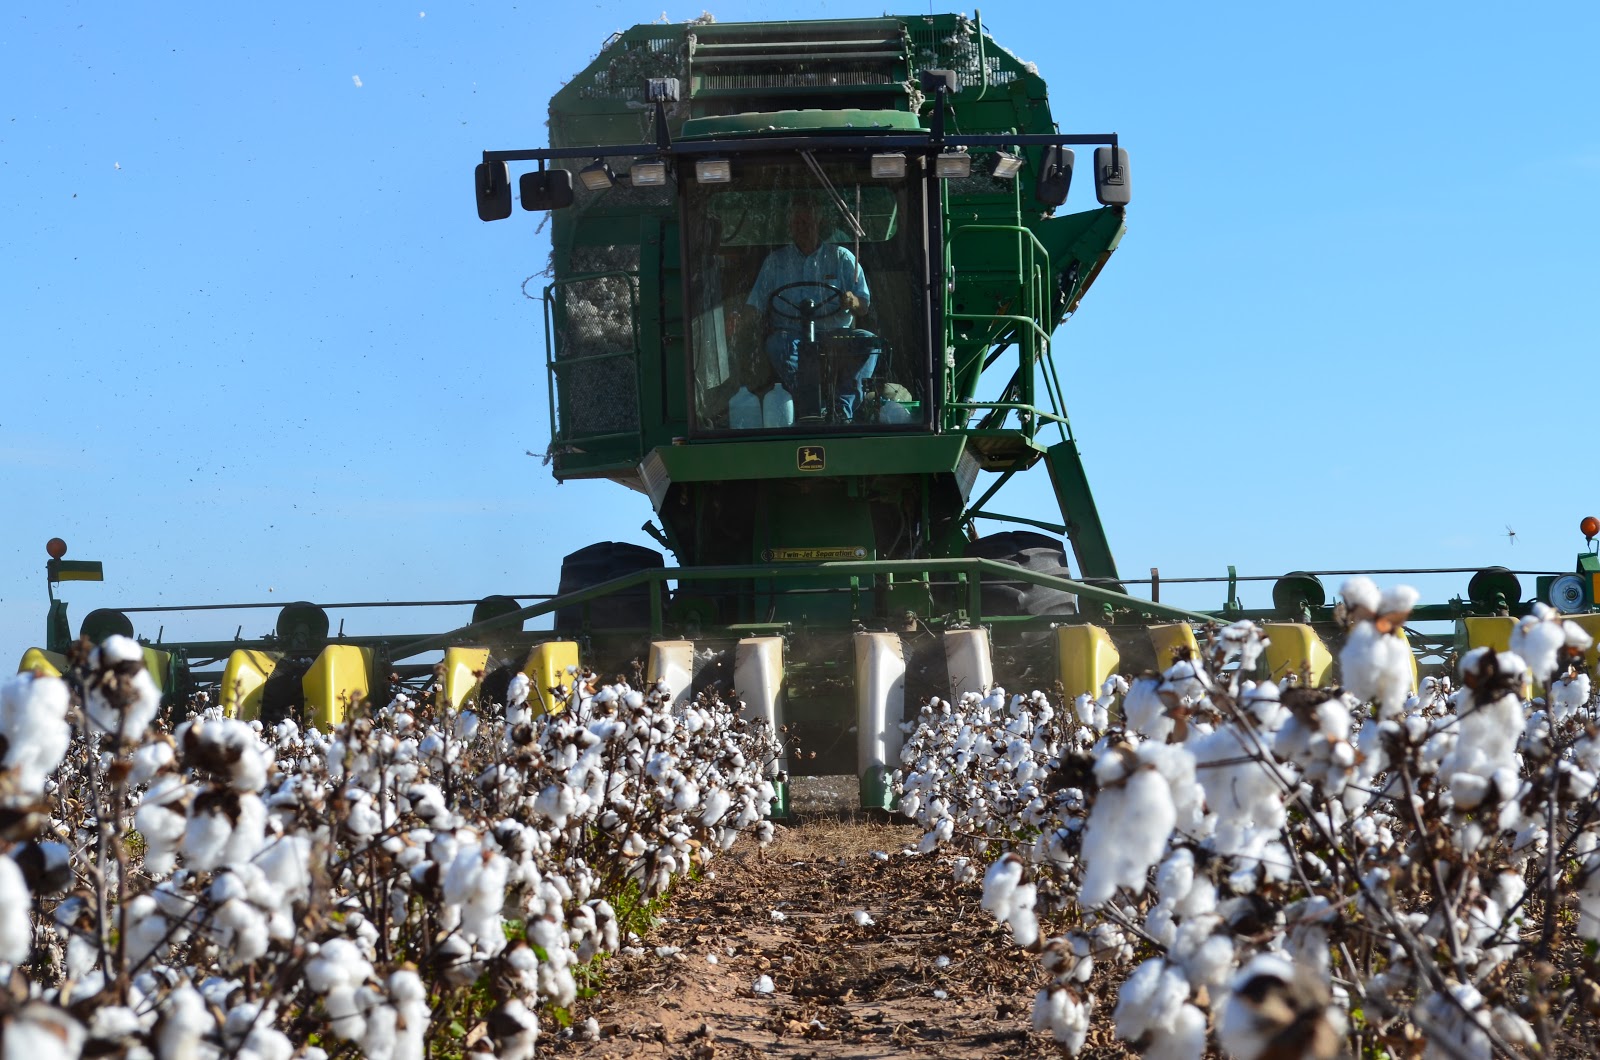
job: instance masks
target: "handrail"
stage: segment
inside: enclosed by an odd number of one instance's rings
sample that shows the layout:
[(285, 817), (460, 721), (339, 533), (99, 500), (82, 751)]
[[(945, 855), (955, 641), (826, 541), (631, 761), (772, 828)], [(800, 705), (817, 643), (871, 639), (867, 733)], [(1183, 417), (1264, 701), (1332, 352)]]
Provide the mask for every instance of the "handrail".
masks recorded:
[(1045, 422), (1066, 422), (1064, 417), (1048, 410), (1018, 402), (951, 402), (947, 403), (947, 408), (972, 410), (987, 409), (1001, 409), (1032, 413)]
[[(547, 383), (547, 394), (552, 443), (579, 439), (593, 441), (602, 436), (591, 434), (574, 435), (563, 431), (556, 400), (558, 370), (567, 366), (591, 363), (597, 360), (631, 357), (634, 365), (634, 393), (636, 403), (641, 392), (640, 363), (642, 356), (639, 332), (639, 280), (636, 273), (628, 270), (616, 269), (570, 275), (553, 281), (544, 288)], [(573, 284), (620, 276), (628, 284), (630, 305), (629, 319), (632, 345), (631, 350), (592, 354), (570, 359), (557, 357), (553, 318), (556, 302), (553, 295), (557, 288), (565, 288)], [(639, 437), (641, 430), (626, 433), (606, 432), (605, 437)], [(564, 290), (560, 308), (566, 309)]]
[[(947, 321), (1004, 321), (1022, 330), (1011, 341), (1017, 343), (1023, 370), (1019, 372), (1023, 402), (1030, 407), (1037, 407), (1034, 398), (1035, 378), (1040, 360), (1044, 360), (1051, 373), (1044, 382), (1047, 397), (1057, 413), (1064, 413), (1063, 396), (1052, 390), (1053, 362), (1050, 358), (1051, 337), (1039, 322), (1049, 299), (1046, 279), (1050, 274), (1050, 254), (1033, 230), (1021, 225), (986, 223), (957, 225), (948, 232), (947, 241), (952, 244), (963, 235), (1004, 234), (1016, 237), (1016, 263), (1012, 278), (1023, 302), (1021, 313), (982, 314), (946, 312)], [(1037, 422), (1022, 425), (1023, 435), (1031, 441), (1037, 431)], [(1065, 437), (1066, 429), (1058, 419), (1058, 428)]]

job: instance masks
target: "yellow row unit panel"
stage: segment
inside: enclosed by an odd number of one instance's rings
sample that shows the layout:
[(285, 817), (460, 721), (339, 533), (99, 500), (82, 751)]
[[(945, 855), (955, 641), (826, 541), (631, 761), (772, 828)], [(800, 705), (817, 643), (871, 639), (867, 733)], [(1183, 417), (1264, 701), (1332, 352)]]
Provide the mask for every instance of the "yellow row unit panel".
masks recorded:
[(261, 715), (265, 685), (281, 658), (282, 654), (240, 649), (232, 652), (226, 661), (219, 693), (220, 704), (225, 717), (249, 721), (258, 720)]
[(1268, 672), (1275, 682), (1291, 674), (1299, 674), (1308, 687), (1320, 688), (1332, 684), (1333, 657), (1325, 644), (1309, 625), (1294, 623), (1266, 623), (1263, 627), (1269, 641), (1264, 653)]
[(35, 647), (26, 650), (21, 659), (17, 672), (22, 673), (33, 671), (38, 672), (46, 676), (60, 677), (68, 665), (64, 655)]
[(565, 709), (565, 704), (555, 699), (549, 690), (564, 683), (570, 687), (575, 683), (568, 671), (576, 671), (579, 664), (578, 647), (575, 641), (552, 641), (532, 647), (522, 670), (530, 680), (528, 707), (533, 716), (545, 713), (559, 713)]
[(452, 647), (445, 650), (443, 665), (443, 698), (450, 708), (459, 710), (463, 702), (479, 689), (482, 675), (488, 666), (489, 648)]
[(1464, 627), (1469, 650), (1487, 646), (1497, 652), (1509, 651), (1511, 635), (1516, 626), (1517, 620), (1509, 616), (1485, 616), (1483, 617), (1465, 617), (1460, 620)]
[(158, 689), (164, 693), (167, 691), (172, 658), (171, 654), (148, 646), (143, 646), (142, 652), (145, 665)]
[(330, 645), (323, 650), (303, 677), (302, 682), (309, 722), (325, 733), (343, 721), (348, 705), (358, 697), (366, 697), (370, 692), (369, 675), (373, 657), (372, 649), (351, 645)]
[(1404, 629), (1400, 628), (1395, 631), (1395, 635), (1406, 648), (1406, 654), (1410, 664), (1411, 682), (1411, 687), (1414, 692), (1420, 688), (1419, 669), (1415, 653), (1410, 649), (1409, 640)]
[(1150, 626), (1148, 632), (1155, 655), (1157, 671), (1164, 672), (1174, 664), (1176, 652), (1187, 647), (1197, 661), (1200, 656), (1199, 647), (1192, 626), (1186, 623), (1171, 624)]
[(1120, 655), (1106, 630), (1093, 624), (1061, 626), (1057, 630), (1057, 654), (1058, 672), (1064, 695), (1069, 703), (1083, 693), (1098, 697), (1101, 686), (1116, 671), (1120, 661)]

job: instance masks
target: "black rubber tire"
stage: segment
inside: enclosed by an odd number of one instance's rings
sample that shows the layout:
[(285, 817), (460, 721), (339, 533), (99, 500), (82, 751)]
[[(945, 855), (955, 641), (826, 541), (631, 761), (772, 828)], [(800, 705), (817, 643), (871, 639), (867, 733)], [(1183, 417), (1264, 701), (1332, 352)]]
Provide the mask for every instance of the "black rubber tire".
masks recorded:
[[(563, 559), (558, 593), (564, 594), (581, 590), (636, 571), (663, 568), (664, 562), (662, 553), (647, 547), (625, 542), (599, 542), (569, 554)], [(589, 625), (592, 630), (639, 628), (649, 625), (649, 590), (647, 584), (588, 603)], [(583, 624), (582, 606), (559, 607), (555, 615), (555, 629), (564, 632), (578, 632)]]
[[(1058, 539), (1032, 531), (1010, 531), (991, 535), (969, 542), (964, 551), (967, 557), (997, 560), (1040, 573), (1065, 578), (1071, 577), (1062, 543)], [(985, 578), (982, 590), (982, 606), (985, 614), (1003, 616), (1073, 615), (1077, 613), (1076, 595), (1070, 592), (1031, 584), (994, 584)]]

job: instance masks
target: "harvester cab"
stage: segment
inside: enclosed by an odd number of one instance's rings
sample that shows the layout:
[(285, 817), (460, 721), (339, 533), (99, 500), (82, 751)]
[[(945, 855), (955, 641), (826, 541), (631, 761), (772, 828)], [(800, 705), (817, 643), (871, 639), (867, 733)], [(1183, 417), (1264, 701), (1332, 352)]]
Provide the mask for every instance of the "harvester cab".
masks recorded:
[[(909, 664), (915, 690), (951, 693), (941, 636), (973, 625), (984, 607), (971, 599), (980, 571), (930, 568), (927, 561), (1025, 562), (1058, 579), (1068, 572), (1060, 538), (1022, 531), (974, 542), (974, 519), (991, 514), (971, 492), (982, 470), (1009, 477), (1046, 460), (1062, 501), (1061, 521), (1015, 520), (1067, 536), (1105, 603), (1124, 598), (1068, 424), (1051, 355), (1050, 334), (1077, 305), (1120, 240), (1130, 190), (1128, 160), (1115, 135), (1059, 132), (1040, 77), (961, 15), (841, 21), (639, 27), (618, 36), (551, 101), (550, 148), (486, 152), (474, 176), (480, 217), (495, 221), (512, 213), (512, 163), (536, 166), (517, 180), (523, 208), (552, 211), (552, 281), (545, 293), (554, 475), (559, 479), (607, 477), (648, 495), (659, 522), (659, 539), (678, 561), (665, 624), (699, 642), (784, 637), (786, 724), (819, 770), (855, 770), (840, 718), (868, 723), (851, 663), (882, 649), (906, 664), (906, 630), (932, 631), (931, 663)], [(989, 611), (1032, 620), (1075, 613), (1077, 595), (1056, 584), (1016, 588), (988, 585)], [(1096, 209), (1064, 214), (1078, 147), (1094, 150)], [(650, 558), (609, 543), (599, 547), (618, 564), (591, 573), (622, 577)], [(580, 638), (597, 646), (614, 632), (578, 615)], [(562, 591), (589, 587), (564, 573)], [(587, 549), (568, 566), (593, 564)]]

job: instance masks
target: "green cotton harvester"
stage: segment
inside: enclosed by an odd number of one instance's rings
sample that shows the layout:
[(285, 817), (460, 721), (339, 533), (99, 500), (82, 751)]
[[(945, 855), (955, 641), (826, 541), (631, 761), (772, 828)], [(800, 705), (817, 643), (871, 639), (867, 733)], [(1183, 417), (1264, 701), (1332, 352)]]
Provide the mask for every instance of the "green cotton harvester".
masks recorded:
[[(832, 21), (646, 25), (618, 34), (550, 101), (549, 148), (485, 152), (474, 174), (479, 217), (502, 221), (519, 205), (552, 217), (552, 280), (543, 292), (553, 471), (557, 479), (606, 478), (641, 494), (656, 512), (646, 528), (665, 551), (601, 542), (565, 558), (556, 595), (478, 600), (467, 626), (432, 636), (329, 635), (328, 605), (290, 604), (264, 639), (146, 645), (147, 660), (174, 696), (211, 683), (227, 711), (266, 719), (297, 711), (322, 726), (336, 722), (352, 698), (431, 684), (453, 705), (502, 693), (512, 672), (528, 672), (539, 699), (578, 667), (663, 681), (681, 697), (720, 685), (785, 734), (790, 772), (859, 775), (863, 806), (889, 809), (903, 719), (930, 696), (953, 697), (1003, 681), (1073, 696), (1097, 690), (1111, 673), (1169, 665), (1211, 623), (1249, 617), (1271, 625), (1263, 672), (1331, 684), (1339, 628), (1317, 572), (1273, 577), (1272, 608), (1243, 609), (1231, 568), (1223, 607), (1202, 613), (1160, 604), (1158, 579), (1124, 580), (1115, 565), (1068, 420), (1051, 337), (1088, 291), (1121, 239), (1130, 198), (1129, 158), (1114, 133), (1061, 133), (1040, 75), (961, 14)], [(1415, 609), (1412, 622), (1451, 623), (1442, 634), (1402, 628), (1423, 667), (1441, 665), (1464, 646), (1504, 642), (1516, 617), (1532, 607), (1511, 571), (1476, 571), (1466, 598)], [(1005, 482), (1042, 464), (1060, 513), (1004, 514), (988, 507)], [(50, 640), (23, 665), (59, 669), (71, 637), (55, 581), (95, 575), (52, 552)], [(1597, 596), (1592, 548), (1572, 575), (1542, 577), (1537, 596), (1586, 613)], [(133, 630), (128, 610), (91, 613), (87, 635)], [(1028, 527), (980, 538), (977, 519)]]

